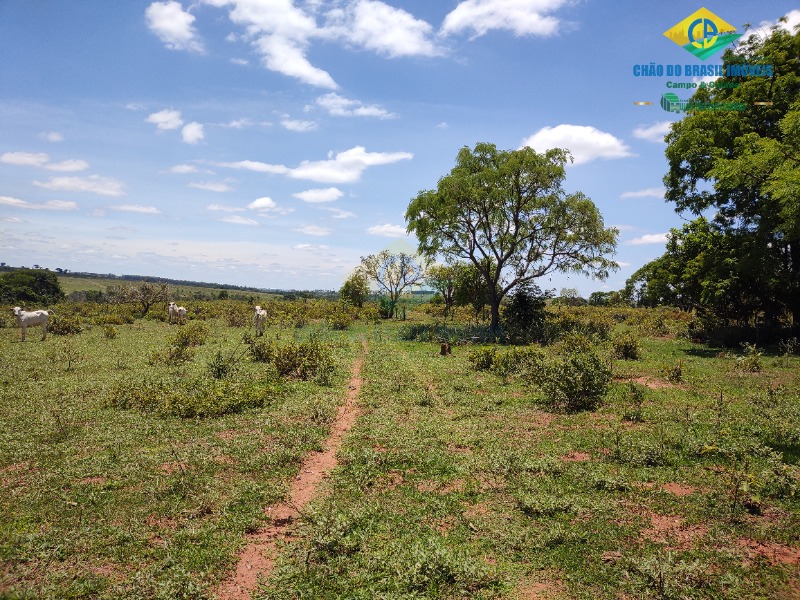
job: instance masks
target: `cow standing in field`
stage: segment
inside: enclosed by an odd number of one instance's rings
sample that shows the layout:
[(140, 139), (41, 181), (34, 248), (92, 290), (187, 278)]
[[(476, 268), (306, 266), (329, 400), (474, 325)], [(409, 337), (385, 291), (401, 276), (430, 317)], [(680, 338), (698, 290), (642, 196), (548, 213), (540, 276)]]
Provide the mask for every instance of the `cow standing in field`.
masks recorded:
[(47, 310), (24, 311), (19, 307), (14, 307), (13, 312), (16, 318), (17, 326), (21, 327), (21, 334), (23, 343), (26, 339), (26, 330), (29, 325), (41, 325), (42, 329), (42, 341), (46, 340), (47, 324), (50, 314)]
[(263, 335), (266, 323), (267, 315), (267, 311), (260, 306), (255, 306), (255, 313), (253, 319), (253, 323), (255, 327), (256, 335), (259, 336)]

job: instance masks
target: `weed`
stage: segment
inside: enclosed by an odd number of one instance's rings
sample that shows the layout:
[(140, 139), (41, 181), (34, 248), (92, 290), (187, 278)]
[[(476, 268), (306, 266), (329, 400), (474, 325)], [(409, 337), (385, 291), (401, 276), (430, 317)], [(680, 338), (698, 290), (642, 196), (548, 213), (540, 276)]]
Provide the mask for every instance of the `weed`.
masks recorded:
[(103, 336), (107, 339), (114, 339), (117, 337), (118, 333), (117, 329), (113, 325), (109, 324), (102, 325)]
[(468, 360), (472, 365), (475, 370), (483, 371), (491, 369), (492, 366), (497, 355), (497, 348), (494, 346), (479, 348), (470, 352), (468, 356)]
[(641, 422), (644, 420), (642, 411), (645, 395), (645, 387), (630, 381), (625, 385), (625, 395), (626, 401), (629, 407), (623, 414), (623, 419), (627, 421), (636, 422)]
[(641, 351), (638, 339), (634, 334), (627, 332), (614, 335), (612, 339), (613, 354), (615, 358), (627, 360), (639, 360)]
[(756, 345), (745, 342), (746, 343), (742, 343), (743, 355), (736, 358), (736, 370), (743, 372), (758, 372), (762, 370), (762, 365), (761, 361), (762, 353), (757, 349)]
[(608, 389), (611, 379), (611, 371), (596, 351), (587, 352), (570, 352), (563, 356), (553, 358), (544, 363), (540, 371), (534, 374), (533, 379), (543, 391), (543, 404), (549, 409), (568, 412), (584, 410), (592, 410), (598, 406)]

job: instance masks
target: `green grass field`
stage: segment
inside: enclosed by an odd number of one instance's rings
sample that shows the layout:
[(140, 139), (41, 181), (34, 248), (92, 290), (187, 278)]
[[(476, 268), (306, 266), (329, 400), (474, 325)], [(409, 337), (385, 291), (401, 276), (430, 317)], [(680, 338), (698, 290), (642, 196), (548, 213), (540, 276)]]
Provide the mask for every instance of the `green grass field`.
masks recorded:
[[(522, 377), (475, 370), (468, 357), (474, 346), (454, 346), (452, 355), (440, 357), (438, 344), (398, 340), (398, 323), (358, 324), (344, 333), (318, 325), (268, 330), (265, 338), (286, 342), (318, 339), (331, 349), (335, 370), (329, 381), (278, 380), (268, 366), (249, 359), (241, 342), (245, 330), (210, 319), (207, 338), (188, 362), (171, 367), (158, 360), (181, 327), (141, 319), (118, 327), (112, 340), (95, 324), (76, 336), (50, 336), (42, 343), (34, 328), (23, 345), (17, 329), (0, 327), (0, 598), (211, 598), (217, 583), (231, 571), (247, 534), (265, 522), (263, 507), (283, 499), (304, 455), (322, 447), (337, 406), (345, 397), (349, 372), (365, 338), (369, 341), (360, 399), (361, 415), (340, 449), (338, 466), (319, 499), (305, 512), (294, 542), (283, 547), (272, 579), (255, 593), (256, 598), (797, 598), (800, 588), (800, 356), (765, 355), (751, 359), (670, 337), (642, 337), (640, 360), (614, 360), (612, 387), (597, 410), (569, 413), (544, 411), (540, 390)], [(185, 407), (118, 408), (127, 389), (169, 395), (169, 387), (255, 396), (260, 406), (213, 417), (187, 418)], [(209, 373), (217, 355), (240, 357), (230, 387), (222, 387)]]

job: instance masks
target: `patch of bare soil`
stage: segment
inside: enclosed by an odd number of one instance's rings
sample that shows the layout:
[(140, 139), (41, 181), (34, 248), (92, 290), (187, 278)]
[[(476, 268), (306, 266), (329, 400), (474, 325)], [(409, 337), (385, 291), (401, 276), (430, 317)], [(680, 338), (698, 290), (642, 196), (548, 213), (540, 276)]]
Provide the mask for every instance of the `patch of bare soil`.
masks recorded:
[(91, 477), (85, 477), (80, 480), (80, 484), (101, 485), (106, 484), (107, 478), (102, 476), (95, 476)]
[(707, 527), (696, 525), (686, 525), (682, 518), (672, 515), (662, 515), (650, 513), (650, 527), (642, 531), (643, 536), (655, 542), (668, 544), (671, 549), (678, 550), (685, 550), (691, 548), (696, 539), (707, 535), (708, 531)]
[(690, 495), (696, 491), (696, 489), (690, 486), (685, 485), (678, 483), (671, 482), (665, 484), (661, 486), (661, 489), (676, 496), (681, 497)]
[(188, 464), (182, 461), (174, 461), (170, 462), (164, 463), (159, 466), (159, 470), (167, 474), (172, 474), (178, 472), (184, 472), (188, 469)]
[(630, 380), (639, 384), (655, 390), (659, 389), (668, 388), (675, 388), (680, 386), (667, 381), (662, 380), (644, 376)]
[(774, 542), (760, 542), (755, 540), (743, 538), (736, 541), (738, 547), (742, 549), (746, 554), (748, 563), (759, 557), (765, 558), (773, 565), (791, 565), (796, 566), (800, 565), (800, 547), (793, 547), (787, 546)]
[(561, 456), (560, 460), (567, 462), (582, 462), (591, 460), (591, 455), (585, 452), (573, 451), (565, 455)]
[(364, 340), (362, 353), (353, 365), (345, 401), (339, 408), (323, 451), (307, 456), (291, 486), (288, 498), (285, 502), (266, 507), (264, 511), (270, 518), (270, 524), (247, 536), (247, 544), (241, 552), (234, 574), (221, 583), (216, 592), (218, 600), (248, 600), (256, 589), (260, 579), (268, 579), (274, 567), (279, 541), (286, 541), (292, 538), (291, 526), (314, 495), (321, 482), (337, 464), (336, 454), (344, 436), (354, 424), (358, 414), (356, 402), (362, 383), (361, 372), (368, 345)]
[(509, 598), (515, 600), (550, 600), (568, 597), (566, 587), (563, 582), (557, 579), (543, 581), (531, 581), (529, 580), (521, 582), (510, 595)]

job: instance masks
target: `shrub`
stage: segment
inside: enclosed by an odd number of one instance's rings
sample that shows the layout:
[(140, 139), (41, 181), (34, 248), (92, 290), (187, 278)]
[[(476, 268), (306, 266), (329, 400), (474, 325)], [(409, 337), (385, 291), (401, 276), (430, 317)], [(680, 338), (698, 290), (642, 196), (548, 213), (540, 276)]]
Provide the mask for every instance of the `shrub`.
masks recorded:
[(611, 379), (611, 370), (596, 351), (569, 352), (545, 362), (539, 372), (533, 374), (533, 380), (537, 382), (542, 391), (544, 403), (549, 409), (570, 412), (582, 410), (591, 410), (597, 407), (607, 392)]
[(535, 346), (528, 346), (524, 347), (515, 347), (503, 352), (497, 352), (492, 361), (490, 369), (495, 373), (505, 380), (511, 375), (525, 373), (531, 370), (535, 372), (541, 369), (546, 356), (543, 350)]
[(169, 340), (170, 345), (179, 348), (185, 348), (201, 346), (205, 343), (208, 335), (208, 327), (202, 321), (193, 321), (179, 329)]
[(786, 357), (798, 354), (798, 351), (800, 351), (800, 343), (797, 337), (793, 337), (791, 338), (787, 338), (779, 342), (778, 347), (782, 355)]
[(339, 331), (343, 331), (348, 329), (354, 321), (354, 316), (353, 312), (346, 303), (340, 303), (328, 316), (326, 320), (328, 327), (333, 330)]
[(663, 366), (660, 370), (661, 374), (665, 376), (669, 382), (674, 383), (680, 383), (683, 381), (684, 375), (683, 371), (682, 360), (679, 360), (677, 364), (673, 365), (667, 365)]
[(258, 339), (254, 340), (246, 339), (251, 355), (255, 361), (273, 364), (280, 376), (305, 380), (315, 379), (322, 384), (328, 384), (335, 369), (335, 364), (332, 345), (312, 339), (301, 343), (291, 342), (281, 344), (273, 340)]
[(49, 332), (55, 335), (71, 335), (81, 333), (83, 329), (80, 319), (78, 317), (70, 316), (54, 316), (48, 323), (47, 327)]
[(613, 354), (615, 358), (629, 360), (638, 360), (640, 357), (640, 348), (638, 340), (636, 336), (629, 332), (615, 334), (612, 339)]
[(508, 342), (514, 344), (522, 344), (542, 340), (544, 333), (544, 324), (546, 316), (545, 306), (547, 298), (552, 296), (551, 292), (542, 292), (538, 286), (530, 284), (524, 284), (519, 286), (515, 292), (510, 298), (502, 314), (501, 324)]
[(475, 370), (490, 370), (497, 354), (497, 348), (493, 346), (489, 347), (481, 348), (471, 351), (468, 357), (469, 362), (470, 362)]
[(762, 353), (757, 348), (755, 344), (751, 344), (744, 342), (742, 346), (744, 354), (736, 358), (736, 370), (744, 372), (758, 372), (762, 370), (761, 359)]
[(225, 314), (225, 319), (229, 327), (247, 327), (250, 321), (250, 315), (241, 310), (237, 310), (236, 308), (230, 308)]
[(114, 339), (117, 337), (118, 333), (117, 329), (112, 325), (107, 324), (102, 327), (103, 334), (106, 339)]

